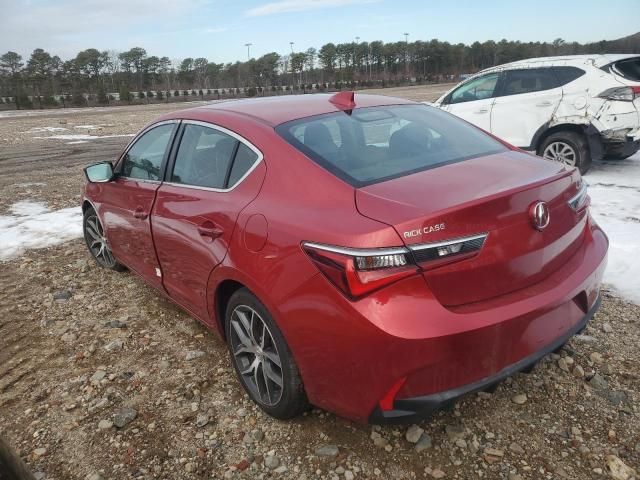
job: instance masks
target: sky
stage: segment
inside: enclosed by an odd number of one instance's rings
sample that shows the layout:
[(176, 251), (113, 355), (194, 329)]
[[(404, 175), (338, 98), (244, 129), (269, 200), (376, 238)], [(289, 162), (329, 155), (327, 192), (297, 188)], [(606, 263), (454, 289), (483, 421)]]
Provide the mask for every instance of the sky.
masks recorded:
[(403, 40), (406, 31), (410, 41), (437, 39), (454, 43), (493, 40), (550, 41), (559, 37), (569, 41), (585, 42), (619, 38), (640, 31), (640, 0), (537, 0), (529, 2), (473, 0), (195, 0), (0, 0), (0, 54), (14, 50), (27, 59), (34, 48), (42, 48), (65, 59), (73, 58), (81, 50), (88, 48), (122, 51), (135, 47), (145, 48), (149, 55), (166, 56), (174, 60), (190, 57), (203, 57), (218, 63), (247, 59), (247, 43), (252, 43), (250, 54), (255, 57), (274, 51), (283, 54), (291, 51), (290, 41), (297, 52), (331, 43), (379, 40), (389, 42)]

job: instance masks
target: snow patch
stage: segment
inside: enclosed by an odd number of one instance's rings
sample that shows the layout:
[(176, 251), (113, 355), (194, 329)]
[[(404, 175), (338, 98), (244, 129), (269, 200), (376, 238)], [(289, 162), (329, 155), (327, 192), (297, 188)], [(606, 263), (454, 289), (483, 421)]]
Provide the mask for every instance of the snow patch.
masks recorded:
[(10, 207), (11, 215), (0, 215), (0, 261), (16, 257), (28, 249), (47, 247), (61, 243), (82, 236), (82, 212), (80, 207), (74, 207), (51, 211), (44, 203), (29, 201), (21, 201), (14, 204)]
[(26, 201), (21, 201), (14, 204), (10, 207), (10, 210), (13, 215), (20, 216), (34, 216), (39, 215), (48, 211), (48, 208), (43, 204), (38, 202)]
[(608, 263), (603, 282), (610, 284), (613, 289), (628, 300), (640, 305), (640, 152), (626, 160), (605, 162), (594, 164), (584, 179), (589, 186), (589, 194), (591, 198), (591, 214), (608, 236), (610, 241)]
[(66, 131), (69, 129), (62, 127), (34, 127), (30, 129), (29, 129), (27, 133), (52, 132), (57, 132)]

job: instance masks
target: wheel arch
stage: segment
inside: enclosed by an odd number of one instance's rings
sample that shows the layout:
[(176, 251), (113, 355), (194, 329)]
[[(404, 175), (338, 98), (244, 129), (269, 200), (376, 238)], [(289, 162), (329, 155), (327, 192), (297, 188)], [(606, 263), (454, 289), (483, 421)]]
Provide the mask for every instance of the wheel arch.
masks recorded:
[(246, 288), (250, 291), (244, 284), (234, 279), (226, 278), (228, 279), (222, 280), (217, 286), (214, 295), (214, 318), (215, 324), (221, 337), (225, 342), (227, 341), (225, 327), (225, 323), (226, 307), (232, 295), (237, 291), (243, 288)]
[(553, 134), (562, 131), (570, 131), (581, 135), (585, 135), (588, 141), (587, 129), (588, 131), (590, 125), (584, 125), (572, 123), (565, 123), (549, 126), (549, 123), (545, 123), (536, 133), (532, 142), (533, 149), (537, 154), (541, 155), (540, 149), (546, 139)]
[(81, 205), (83, 214), (91, 208), (92, 209), (97, 213), (98, 213), (98, 209), (96, 207), (91, 201), (86, 198), (84, 198)]

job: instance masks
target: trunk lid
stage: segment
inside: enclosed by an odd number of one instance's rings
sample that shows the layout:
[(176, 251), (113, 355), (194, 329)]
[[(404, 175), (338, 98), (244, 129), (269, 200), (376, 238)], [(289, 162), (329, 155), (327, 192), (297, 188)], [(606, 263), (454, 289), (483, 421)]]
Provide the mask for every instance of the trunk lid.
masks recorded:
[[(436, 297), (444, 306), (457, 306), (485, 300), (523, 288), (538, 282), (559, 268), (581, 245), (587, 213), (573, 211), (566, 202), (578, 192), (579, 174), (560, 165), (519, 151), (512, 151), (444, 166), (361, 188), (356, 190), (356, 205), (361, 214), (393, 226), (408, 247), (486, 233), (487, 237), (478, 253), (441, 262), (419, 262), (425, 279)], [(547, 202), (550, 214), (550, 224), (540, 232), (533, 227), (530, 208), (537, 201)]]

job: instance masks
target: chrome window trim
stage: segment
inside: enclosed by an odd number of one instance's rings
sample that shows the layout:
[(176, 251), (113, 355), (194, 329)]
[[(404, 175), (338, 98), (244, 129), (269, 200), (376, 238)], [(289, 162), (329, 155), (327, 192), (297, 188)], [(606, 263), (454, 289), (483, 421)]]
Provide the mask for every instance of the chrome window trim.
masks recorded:
[(484, 233), (471, 236), (455, 238), (450, 240), (438, 242), (409, 245), (409, 249), (412, 251), (417, 251), (429, 249), (442, 247), (465, 242), (470, 241), (481, 239), (485, 239), (488, 237), (488, 233)]
[(158, 184), (163, 183), (162, 181), (158, 180), (146, 179), (142, 179), (134, 177), (118, 176), (114, 179), (116, 180), (121, 179), (126, 180), (132, 182), (138, 182), (154, 184)]
[(302, 247), (307, 247), (314, 248), (330, 252), (335, 253), (357, 257), (368, 257), (388, 255), (392, 255), (405, 254), (409, 253), (408, 249), (403, 247), (374, 248), (368, 249), (363, 249), (342, 247), (311, 242), (302, 242)]
[(116, 171), (122, 161), (129, 151), (142, 136), (151, 130), (157, 127), (167, 124), (175, 124), (181, 121), (178, 119), (171, 119), (158, 122), (147, 126), (134, 137), (125, 148), (122, 154), (118, 159), (115, 165), (114, 172), (116, 172), (117, 177), (115, 178), (120, 178), (135, 181), (140, 181), (148, 183), (162, 183), (162, 180), (142, 179), (134, 177), (128, 177), (123, 175), (119, 175)]
[[(258, 157), (254, 164), (249, 168), (245, 174), (236, 181), (233, 186), (226, 188), (219, 188), (200, 186), (168, 181), (162, 183), (167, 185), (205, 191), (220, 192), (220, 193), (232, 191), (239, 185), (251, 174), (263, 160), (264, 156), (262, 152), (257, 147), (240, 135), (224, 127), (208, 122), (193, 120), (182, 120), (182, 124), (188, 124), (197, 125), (219, 131), (234, 138), (252, 150)], [(176, 158), (179, 151), (180, 145), (178, 145), (178, 149), (176, 152)], [(175, 169), (175, 160), (172, 165)]]
[(568, 204), (572, 210), (577, 211), (578, 209), (577, 207), (580, 201), (587, 193), (587, 187), (586, 183), (583, 182), (578, 192), (571, 198), (567, 201)]

